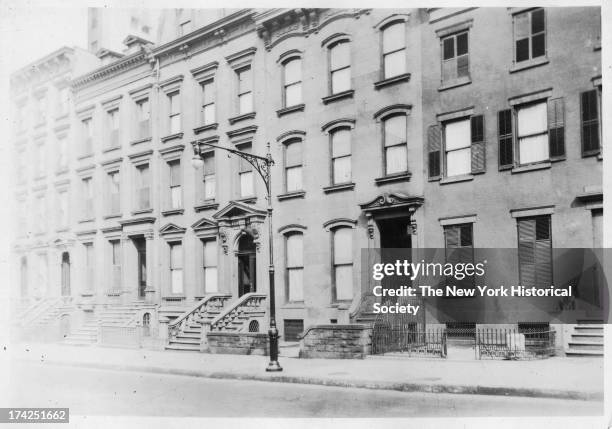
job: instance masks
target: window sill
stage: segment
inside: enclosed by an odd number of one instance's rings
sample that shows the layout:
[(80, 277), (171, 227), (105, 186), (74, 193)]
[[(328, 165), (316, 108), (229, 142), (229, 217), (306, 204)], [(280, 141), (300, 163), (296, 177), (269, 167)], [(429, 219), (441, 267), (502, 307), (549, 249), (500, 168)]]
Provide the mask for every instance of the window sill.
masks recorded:
[(405, 181), (409, 181), (411, 177), (411, 173), (407, 172), (403, 173), (402, 173), (390, 175), (378, 178), (375, 179), (375, 183), (376, 185), (380, 185), (394, 182)]
[(516, 63), (510, 68), (509, 72), (512, 73), (544, 65), (549, 63), (549, 59), (545, 57), (529, 60), (519, 62), (521, 63)]
[(180, 132), (165, 136), (160, 139), (162, 143), (165, 143), (169, 141), (175, 140), (182, 139), (184, 134), (183, 132)]
[(256, 115), (256, 112), (252, 112), (248, 113), (229, 118), (229, 123), (230, 125), (234, 125), (236, 123), (241, 121), (250, 119), (254, 119)]
[(81, 297), (93, 297), (94, 295), (94, 293), (92, 292), (83, 292), (79, 295), (81, 295)]
[(38, 176), (34, 177), (34, 181), (41, 181), (45, 179), (46, 177), (46, 175), (42, 174), (44, 175), (36, 175)]
[(439, 93), (440, 92), (451, 89), (467, 85), (472, 83), (471, 79), (470, 77), (466, 77), (464, 78), (457, 79), (447, 82), (443, 83), (441, 87), (438, 88)]
[(474, 178), (474, 176), (470, 174), (466, 175), (464, 175), (448, 177), (445, 177), (440, 180), (440, 185), (446, 184), (462, 182), (468, 181), (472, 181)]
[(96, 219), (94, 218), (88, 218), (80, 220), (77, 222), (80, 224), (91, 222), (92, 222)]
[(598, 148), (597, 150), (587, 151), (582, 154), (582, 158), (592, 157), (597, 156), (601, 156), (601, 152)]
[(103, 217), (104, 220), (119, 218), (123, 217), (122, 216), (122, 213), (118, 213), (114, 214), (110, 214)]
[(152, 137), (145, 137), (147, 138), (142, 138), (135, 140), (131, 141), (130, 144), (131, 145), (133, 146), (142, 143), (146, 143), (151, 141), (152, 139)]
[(104, 294), (108, 297), (117, 297), (121, 296), (122, 292), (119, 290), (117, 291), (108, 291)]
[(165, 210), (161, 212), (162, 216), (166, 216), (182, 214), (184, 213), (184, 209), (180, 208), (182, 209), (175, 209)]
[(374, 88), (377, 90), (384, 87), (396, 84), (403, 82), (407, 82), (409, 81), (411, 76), (410, 73), (405, 73), (400, 75), (388, 78), (374, 83)]
[(347, 310), (349, 309), (352, 302), (352, 300), (342, 300), (340, 301), (336, 301), (331, 304), (331, 307), (340, 310)]
[(119, 146), (115, 146), (106, 148), (102, 150), (102, 153), (106, 153), (111, 152), (117, 150), (121, 148), (120, 144)]
[(144, 209), (133, 211), (132, 210), (131, 215), (137, 215), (151, 213), (153, 212), (153, 208), (147, 208), (149, 209)]
[(516, 167), (514, 167), (511, 171), (512, 174), (517, 174), (525, 172), (547, 169), (551, 168), (551, 164), (552, 165), (550, 161), (545, 161), (547, 162), (542, 162), (534, 164), (525, 165)]
[(322, 98), (322, 101), (324, 105), (331, 103), (344, 99), (348, 99), (350, 98), (352, 99), (355, 91), (353, 89), (349, 89), (351, 90), (348, 90), (333, 94)]
[(69, 231), (69, 227), (65, 226), (66, 227), (62, 227), (55, 230), (56, 233), (60, 233), (67, 232)]
[(69, 117), (69, 113), (65, 113), (58, 115), (55, 119), (55, 121), (59, 121), (70, 118)]
[(219, 204), (213, 201), (209, 202), (205, 202), (202, 204), (194, 207), (195, 212), (199, 212), (207, 210), (215, 210), (218, 208)]
[(85, 154), (78, 157), (76, 158), (79, 160), (87, 159), (88, 158), (93, 157), (93, 152), (91, 153)]
[(604, 160), (603, 159), (603, 156), (601, 152), (597, 155), (597, 159), (600, 161)]
[(193, 129), (194, 134), (199, 134), (206, 131), (212, 130), (216, 130), (218, 127), (218, 123), (210, 123), (212, 124), (203, 125)]
[(323, 192), (326, 194), (344, 191), (347, 190), (353, 190), (355, 187), (355, 183), (351, 182), (349, 183), (337, 184), (326, 187), (323, 188)]
[(295, 112), (299, 112), (297, 111), (303, 112), (305, 109), (305, 105), (304, 103), (296, 105), (287, 107), (276, 111), (277, 117), (279, 117)]
[(34, 124), (34, 129), (37, 129), (35, 130), (42, 128), (46, 125), (46, 120), (44, 121), (39, 123), (35, 125)]
[(306, 192), (304, 191), (293, 191), (295, 192), (290, 192), (278, 195), (277, 197), (278, 201), (280, 201), (297, 198), (304, 198)]
[(69, 169), (66, 167), (62, 167), (62, 168), (55, 171), (55, 174), (58, 175), (64, 174), (69, 172)]

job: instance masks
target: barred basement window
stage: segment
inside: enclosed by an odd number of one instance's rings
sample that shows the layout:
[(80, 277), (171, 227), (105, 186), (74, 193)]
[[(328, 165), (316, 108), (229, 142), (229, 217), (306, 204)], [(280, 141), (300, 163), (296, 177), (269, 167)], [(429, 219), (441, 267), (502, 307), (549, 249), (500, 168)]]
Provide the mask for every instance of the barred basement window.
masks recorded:
[(518, 14), (514, 16), (515, 62), (519, 62), (537, 58), (546, 55), (546, 19), (544, 9), (539, 8), (533, 10)]

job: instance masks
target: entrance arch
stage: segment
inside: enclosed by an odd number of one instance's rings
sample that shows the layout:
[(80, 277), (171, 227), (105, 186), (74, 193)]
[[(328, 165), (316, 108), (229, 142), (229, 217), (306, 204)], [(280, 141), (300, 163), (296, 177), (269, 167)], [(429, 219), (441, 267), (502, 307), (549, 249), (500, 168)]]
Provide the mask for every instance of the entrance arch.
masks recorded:
[(61, 296), (70, 296), (71, 292), (70, 287), (70, 256), (68, 252), (62, 252), (61, 273)]
[(254, 241), (254, 237), (248, 233), (244, 233), (239, 239), (236, 253), (238, 268), (238, 297), (248, 293), (256, 291), (256, 245)]

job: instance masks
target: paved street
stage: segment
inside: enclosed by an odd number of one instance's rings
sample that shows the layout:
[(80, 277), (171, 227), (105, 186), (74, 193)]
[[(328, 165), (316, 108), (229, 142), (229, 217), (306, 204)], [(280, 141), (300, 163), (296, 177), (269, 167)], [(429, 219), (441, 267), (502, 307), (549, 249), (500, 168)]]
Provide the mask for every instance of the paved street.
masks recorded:
[(526, 416), (601, 415), (601, 402), (477, 395), (410, 393), (379, 390), (353, 389), (297, 384), (234, 380), (218, 380), (187, 376), (79, 368), (32, 362), (13, 362), (10, 378), (10, 405), (22, 407), (69, 407), (72, 415), (231, 417), (400, 417), (423, 416)]

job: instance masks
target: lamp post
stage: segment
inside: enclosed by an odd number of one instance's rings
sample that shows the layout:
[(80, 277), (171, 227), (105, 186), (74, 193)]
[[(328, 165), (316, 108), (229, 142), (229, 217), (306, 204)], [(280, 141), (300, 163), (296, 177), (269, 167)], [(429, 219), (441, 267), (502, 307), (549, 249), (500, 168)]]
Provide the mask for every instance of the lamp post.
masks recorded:
[(266, 188), (267, 197), (268, 236), (269, 258), (269, 286), (270, 304), (269, 327), (269, 350), (270, 360), (266, 369), (269, 372), (274, 372), (283, 371), (278, 361), (278, 333), (275, 316), (275, 275), (273, 250), (272, 215), (271, 176), (271, 166), (275, 164), (270, 153), (270, 145), (268, 141), (267, 146), (267, 153), (265, 157), (260, 156), (206, 142), (202, 140), (197, 140), (192, 142), (194, 153), (192, 164), (195, 168), (201, 168), (204, 163), (202, 157), (202, 146), (218, 149), (231, 153), (245, 160), (251, 164), (259, 174), (263, 180)]

